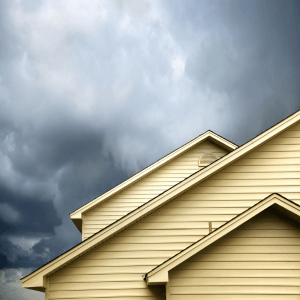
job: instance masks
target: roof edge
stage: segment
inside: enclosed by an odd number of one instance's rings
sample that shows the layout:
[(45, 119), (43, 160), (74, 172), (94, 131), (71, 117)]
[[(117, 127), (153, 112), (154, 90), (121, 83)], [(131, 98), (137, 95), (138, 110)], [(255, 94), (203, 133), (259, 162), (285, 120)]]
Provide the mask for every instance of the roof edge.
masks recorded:
[(174, 256), (152, 270), (146, 274), (146, 280), (148, 285), (154, 285), (165, 284), (169, 279), (168, 272), (191, 257), (210, 245), (230, 232), (243, 224), (257, 215), (261, 212), (272, 206), (276, 204), (291, 212), (300, 217), (300, 206), (279, 194), (277, 193), (273, 193), (267, 197), (237, 216), (209, 234), (202, 238)]

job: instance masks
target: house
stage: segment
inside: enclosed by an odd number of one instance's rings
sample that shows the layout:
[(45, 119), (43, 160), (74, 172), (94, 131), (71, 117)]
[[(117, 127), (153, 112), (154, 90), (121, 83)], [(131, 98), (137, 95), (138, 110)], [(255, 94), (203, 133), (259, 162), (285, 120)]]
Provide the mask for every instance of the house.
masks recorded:
[(206, 300), (217, 299), (280, 299), (291, 300), (300, 298), (300, 110), (294, 114), (239, 147), (214, 133), (210, 130), (156, 162), (106, 193), (73, 212), (70, 216), (76, 226), (83, 233), (81, 243), (22, 279), (22, 287), (45, 292), (45, 298), (54, 300), (71, 299), (115, 300), (200, 299)]

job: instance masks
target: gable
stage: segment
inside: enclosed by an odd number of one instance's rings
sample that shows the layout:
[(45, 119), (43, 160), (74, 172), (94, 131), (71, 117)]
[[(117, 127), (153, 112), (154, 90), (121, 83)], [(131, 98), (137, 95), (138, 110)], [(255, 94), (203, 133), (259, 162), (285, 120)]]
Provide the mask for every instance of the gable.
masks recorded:
[(143, 178), (138, 182), (121, 191), (116, 195), (109, 199), (109, 201), (102, 202), (90, 210), (83, 214), (83, 240), (94, 234), (98, 231), (117, 220), (158, 195), (162, 193), (187, 177), (201, 169), (212, 162), (227, 154), (229, 151), (207, 139), (202, 142), (188, 151), (182, 154)]
[[(193, 244), (155, 268), (147, 274), (146, 278), (149, 285), (164, 284), (169, 281), (169, 271), (175, 268), (180, 264), (186, 261), (194, 255), (198, 253), (231, 232), (255, 217), (262, 212), (271, 208), (275, 211), (286, 217), (289, 221), (296, 222), (298, 227), (300, 220), (300, 206), (278, 194), (272, 194), (249, 209), (234, 218), (225, 224)], [(266, 238), (270, 237), (263, 234), (261, 236)]]
[[(117, 195), (122, 191), (129, 188), (133, 185), (142, 180), (150, 174), (157, 171), (157, 170), (173, 160), (179, 157), (183, 154), (191, 150), (204, 141), (210, 141), (219, 146), (227, 153), (238, 147), (236, 145), (210, 131), (208, 131), (193, 140), (179, 148), (143, 170), (136, 174), (117, 186), (90, 202), (70, 214), (72, 220), (79, 230), (82, 231), (82, 220), (83, 214), (87, 213), (90, 210)], [(220, 149), (216, 150), (215, 147), (208, 149), (203, 148), (203, 152), (196, 155), (201, 155), (198, 165), (202, 167), (206, 164), (212, 161), (212, 158), (220, 158)], [(185, 178), (201, 168), (193, 168), (191, 164), (188, 168), (183, 168), (182, 172), (180, 172), (182, 178)], [(110, 218), (112, 219), (106, 220), (104, 218), (104, 224), (99, 224), (104, 226), (112, 223), (115, 217)], [(208, 157), (204, 154), (208, 154), (206, 150), (212, 155)]]
[(256, 299), (267, 299), (275, 295), (278, 300), (292, 299), (299, 297), (300, 267), (299, 259), (300, 251), (300, 232), (299, 225), (286, 218), (272, 208), (268, 209), (253, 218), (193, 256), (169, 272), (169, 299), (194, 299), (198, 297), (202, 299), (248, 299), (252, 296)]

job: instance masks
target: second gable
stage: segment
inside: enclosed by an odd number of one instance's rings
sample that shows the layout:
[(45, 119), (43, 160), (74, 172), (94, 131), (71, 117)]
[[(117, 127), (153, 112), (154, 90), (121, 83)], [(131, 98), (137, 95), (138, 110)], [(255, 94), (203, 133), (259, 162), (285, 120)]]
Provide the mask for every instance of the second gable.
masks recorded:
[(82, 232), (83, 240), (87, 238), (108, 225), (112, 223), (163, 192), (214, 161), (226, 155), (229, 151), (207, 139), (198, 145), (171, 161), (161, 167), (154, 172), (143, 178), (141, 180), (125, 189), (113, 197), (102, 203), (101, 203), (83, 215), (83, 230)]

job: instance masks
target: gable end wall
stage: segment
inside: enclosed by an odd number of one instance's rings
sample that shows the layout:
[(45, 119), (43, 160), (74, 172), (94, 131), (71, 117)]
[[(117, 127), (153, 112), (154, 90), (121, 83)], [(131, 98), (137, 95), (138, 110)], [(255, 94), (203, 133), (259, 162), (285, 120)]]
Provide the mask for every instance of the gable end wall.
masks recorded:
[(230, 299), (267, 299), (286, 300), (299, 299), (300, 289), (300, 231), (299, 226), (287, 221), (268, 209), (244, 224), (170, 271), (169, 276), (169, 295), (168, 300), (192, 300), (196, 299), (207, 300), (213, 299), (217, 300)]
[(218, 159), (228, 153), (228, 150), (221, 147), (210, 141), (206, 140), (197, 146), (186, 152), (181, 155), (139, 181), (133, 185), (122, 191), (110, 199), (100, 204), (83, 215), (83, 240), (132, 211), (143, 204), (171, 187), (202, 168), (198, 163), (199, 157), (204, 154), (209, 153)]

